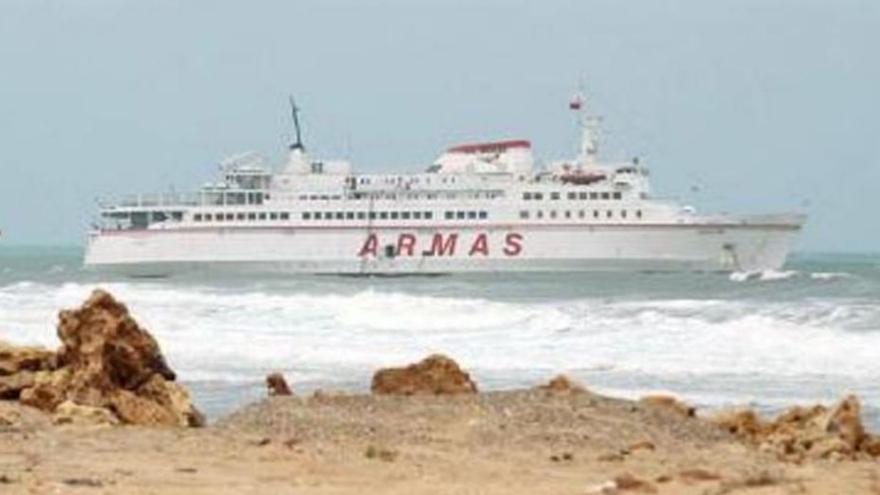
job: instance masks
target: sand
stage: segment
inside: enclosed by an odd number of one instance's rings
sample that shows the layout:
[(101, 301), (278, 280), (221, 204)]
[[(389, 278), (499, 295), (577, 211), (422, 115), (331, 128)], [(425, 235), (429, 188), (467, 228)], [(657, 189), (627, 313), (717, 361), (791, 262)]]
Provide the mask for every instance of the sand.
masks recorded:
[(43, 414), (13, 403), (0, 403), (0, 416), (15, 420), (0, 423), (0, 493), (265, 494), (307, 493), (324, 494), (574, 494), (607, 493), (716, 494), (880, 494), (880, 466), (874, 461), (812, 461), (802, 464), (785, 463), (742, 442), (705, 421), (637, 403), (589, 394), (558, 395), (536, 390), (482, 393), (473, 396), (417, 397), (323, 394), (306, 397), (274, 397), (246, 407), (201, 429), (54, 425)]

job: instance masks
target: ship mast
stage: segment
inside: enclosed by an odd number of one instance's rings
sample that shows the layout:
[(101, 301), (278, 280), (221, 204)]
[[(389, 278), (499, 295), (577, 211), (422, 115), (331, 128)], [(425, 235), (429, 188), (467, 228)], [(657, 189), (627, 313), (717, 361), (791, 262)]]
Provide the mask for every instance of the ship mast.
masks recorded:
[(290, 94), (289, 99), (291, 109), (291, 113), (295, 132), (295, 141), (289, 145), (289, 150), (296, 150), (305, 151), (301, 136), (301, 129), (298, 117), (299, 109), (296, 105), (293, 96)]
[(576, 112), (577, 125), (581, 133), (581, 138), (578, 159), (579, 163), (583, 166), (593, 166), (597, 165), (599, 137), (600, 139), (602, 117), (598, 115), (593, 115), (588, 112), (583, 89), (581, 86), (569, 102), (569, 109)]

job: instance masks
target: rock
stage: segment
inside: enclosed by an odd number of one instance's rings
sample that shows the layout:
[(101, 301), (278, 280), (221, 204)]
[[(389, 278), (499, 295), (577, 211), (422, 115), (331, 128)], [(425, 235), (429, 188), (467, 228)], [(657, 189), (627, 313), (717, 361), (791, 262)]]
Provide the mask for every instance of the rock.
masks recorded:
[(119, 420), (112, 412), (105, 408), (78, 405), (73, 402), (68, 400), (58, 405), (55, 409), (53, 416), (53, 423), (58, 424), (97, 425), (114, 425), (119, 424)]
[(653, 442), (646, 440), (642, 440), (644, 441), (639, 441), (629, 445), (626, 450), (630, 452), (635, 452), (641, 450), (655, 451), (656, 447)]
[(677, 475), (684, 481), (691, 482), (716, 481), (723, 478), (720, 474), (699, 468), (695, 468), (682, 471)]
[(38, 347), (21, 347), (13, 346), (5, 342), (0, 341), (0, 376), (11, 375), (15, 374), (21, 371), (28, 371), (33, 372), (53, 369), (55, 365), (55, 353), (44, 348)]
[(741, 411), (733, 413), (722, 413), (710, 419), (711, 422), (759, 446), (760, 450), (773, 453), (783, 460), (798, 461), (808, 458), (847, 459), (857, 458), (859, 454), (875, 457), (880, 453), (880, 446), (866, 433), (861, 418), (861, 407), (856, 396), (848, 396), (831, 408), (820, 405), (809, 407), (793, 407), (780, 414), (774, 420), (763, 422), (753, 411)]
[(18, 399), (22, 390), (34, 386), (35, 382), (35, 372), (31, 371), (21, 371), (10, 375), (0, 375), (0, 400), (14, 400)]
[(473, 394), (477, 392), (476, 384), (470, 379), (469, 375), (460, 368), (456, 362), (449, 358), (441, 355), (432, 355), (418, 363), (402, 368), (388, 368), (377, 371), (373, 376), (371, 388), (372, 392), (376, 394), (411, 395), (420, 394), (444, 395), (449, 394)]
[[(33, 377), (33, 385), (20, 391), (19, 402), (49, 412), (56, 412), (61, 405), (70, 402), (61, 413), (84, 414), (86, 410), (73, 409), (73, 406), (106, 409), (107, 413), (124, 423), (162, 426), (201, 426), (205, 419), (193, 405), (186, 390), (174, 382), (175, 375), (168, 366), (155, 339), (130, 316), (127, 308), (108, 293), (96, 289), (79, 309), (60, 311), (58, 330), (62, 345), (49, 370), (38, 371)], [(102, 414), (89, 409), (89, 414), (96, 415)]]
[(266, 382), (269, 396), (289, 396), (293, 394), (283, 375), (278, 372), (267, 375)]
[(687, 404), (672, 396), (664, 395), (650, 395), (641, 398), (639, 402), (643, 404), (668, 410), (685, 417), (696, 417), (696, 408)]
[(732, 411), (724, 411), (709, 418), (710, 422), (726, 430), (732, 434), (742, 436), (753, 437), (761, 433), (765, 427), (756, 413), (751, 410), (736, 410)]
[(54, 371), (46, 371), (38, 372), (34, 378), (34, 385), (21, 391), (19, 398), (20, 403), (48, 412), (54, 411), (57, 406), (66, 400), (66, 392), (71, 375), (71, 370), (68, 368), (64, 368)]
[(564, 375), (558, 375), (546, 384), (536, 387), (541, 390), (548, 392), (552, 394), (565, 395), (581, 394), (586, 392), (585, 388), (570, 379)]
[(640, 479), (629, 473), (625, 473), (614, 477), (613, 480), (617, 489), (623, 491), (635, 491), (645, 493), (656, 493), (657, 489), (654, 485), (647, 481)]

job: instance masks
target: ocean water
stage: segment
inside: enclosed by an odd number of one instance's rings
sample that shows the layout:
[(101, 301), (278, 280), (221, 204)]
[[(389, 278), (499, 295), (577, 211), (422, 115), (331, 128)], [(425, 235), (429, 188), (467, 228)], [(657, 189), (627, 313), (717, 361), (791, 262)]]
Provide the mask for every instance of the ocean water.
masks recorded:
[(757, 274), (671, 274), (621, 273), (466, 275), (396, 278), (353, 278), (326, 276), (260, 278), (205, 276), (150, 280), (111, 278), (81, 269), (81, 249), (1, 247), (0, 252), (0, 340), (56, 346), (55, 326), (58, 309), (78, 306), (96, 286), (106, 288), (126, 303), (140, 322), (153, 333), (180, 379), (193, 390), (197, 403), (214, 418), (264, 395), (263, 378), (269, 371), (283, 370), (297, 393), (319, 388), (367, 391), (373, 371), (380, 367), (408, 363), (435, 352), (448, 354), (469, 370), (483, 390), (537, 385), (557, 373), (567, 373), (597, 392), (632, 398), (651, 392), (671, 392), (707, 409), (747, 405), (769, 412), (797, 403), (830, 402), (849, 392), (862, 397), (871, 426), (880, 429), (880, 255), (805, 254), (793, 256), (785, 271)]

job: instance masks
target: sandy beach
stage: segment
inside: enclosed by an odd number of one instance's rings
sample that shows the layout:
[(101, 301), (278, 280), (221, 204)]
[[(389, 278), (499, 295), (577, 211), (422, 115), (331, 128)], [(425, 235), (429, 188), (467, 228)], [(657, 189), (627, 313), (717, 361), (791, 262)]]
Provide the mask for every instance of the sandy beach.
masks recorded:
[(657, 407), (590, 394), (555, 394), (535, 389), (462, 396), (355, 396), (319, 393), (308, 397), (273, 397), (247, 407), (204, 428), (166, 428), (131, 426), (53, 425), (45, 414), (13, 403), (1, 403), (6, 425), (0, 428), (0, 490), (4, 493), (109, 493), (156, 494), (310, 493), (563, 494), (614, 493), (715, 494), (733, 493), (776, 494), (880, 494), (880, 468), (875, 461), (835, 461), (783, 462), (742, 442), (712, 424)]

